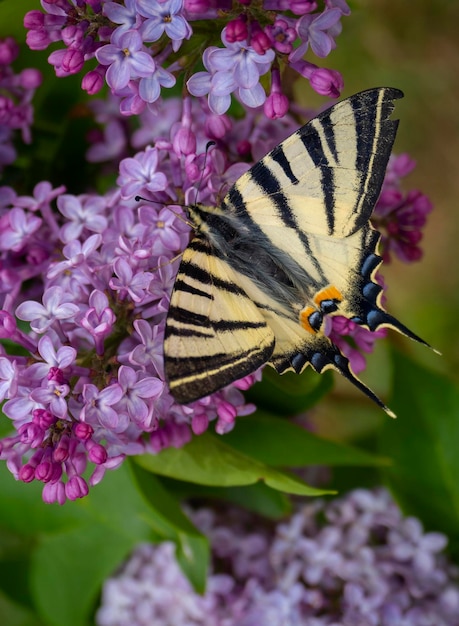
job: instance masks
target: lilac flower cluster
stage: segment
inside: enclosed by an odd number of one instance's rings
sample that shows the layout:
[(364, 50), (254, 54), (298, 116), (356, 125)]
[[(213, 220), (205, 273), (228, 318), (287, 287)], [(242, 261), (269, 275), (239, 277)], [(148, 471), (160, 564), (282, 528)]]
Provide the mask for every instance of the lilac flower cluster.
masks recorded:
[(382, 256), (385, 261), (389, 263), (392, 253), (399, 257), (402, 261), (408, 263), (420, 260), (422, 256), (422, 250), (420, 244), (423, 235), (422, 230), (426, 223), (427, 216), (432, 209), (432, 205), (428, 197), (415, 189), (406, 193), (401, 190), (401, 180), (415, 168), (415, 161), (405, 153), (397, 156), (392, 156), (389, 162), (384, 185), (373, 215), (373, 221), (376, 227), (382, 234)]
[[(126, 455), (160, 451), (163, 447), (184, 445), (193, 432), (200, 435), (214, 420), (218, 434), (232, 429), (236, 416), (253, 411), (252, 405), (246, 405), (240, 390), (249, 387), (259, 375), (252, 375), (215, 394), (185, 407), (174, 402), (164, 381), (162, 349), (165, 319), (179, 255), (189, 241), (190, 227), (178, 201), (188, 203), (196, 198), (196, 185), (201, 179), (200, 198), (214, 204), (224, 182), (233, 182), (248, 165), (232, 164), (223, 151), (216, 148), (204, 156), (206, 140), (201, 122), (204, 114), (196, 102), (194, 115), (189, 98), (183, 106), (183, 115), (161, 140), (159, 129), (154, 132), (159, 141), (120, 163), (119, 189), (103, 196), (90, 194), (74, 196), (43, 181), (35, 187), (33, 197), (17, 196), (11, 188), (0, 189), (0, 250), (1, 272), (0, 295), (0, 337), (10, 342), (9, 349), (0, 348), (0, 401), (5, 400), (2, 411), (13, 423), (16, 433), (0, 442), (0, 458), (6, 460), (11, 473), (24, 482), (39, 480), (44, 483), (43, 498), (47, 503), (86, 496), (89, 487), (82, 475), (88, 462), (95, 465), (89, 485), (99, 482), (107, 469), (117, 468)], [(136, 194), (155, 199), (156, 204), (135, 202)], [(15, 318), (27, 323), (18, 325)]]
[[(304, 58), (309, 48), (316, 57), (325, 58), (335, 46), (335, 39), (341, 31), (341, 18), (351, 13), (345, 0), (325, 0), (320, 10), (315, 0), (286, 0), (282, 2), (239, 0), (126, 0), (119, 2), (104, 0), (42, 0), (44, 11), (34, 10), (25, 14), (24, 25), (28, 31), (27, 42), (32, 50), (46, 49), (51, 43), (62, 41), (65, 47), (50, 53), (49, 60), (59, 77), (81, 72), (87, 62), (95, 58), (98, 64), (84, 75), (82, 86), (89, 94), (96, 94), (106, 81), (114, 95), (120, 98), (121, 112), (126, 115), (137, 115), (147, 107), (153, 108), (163, 90), (175, 86), (178, 77), (188, 78), (186, 85), (190, 94), (199, 97), (207, 96), (209, 109), (217, 115), (227, 112), (233, 94), (248, 108), (263, 106), (265, 114), (272, 119), (283, 117), (289, 109), (289, 100), (282, 90), (280, 67), (288, 66), (309, 81), (312, 88), (320, 94), (337, 98), (343, 86), (342, 77), (337, 71), (320, 67)], [(270, 71), (271, 77), (268, 96), (259, 79)], [(204, 64), (205, 71), (196, 71), (199, 61)]]
[(13, 71), (12, 64), (19, 55), (19, 47), (11, 36), (0, 40), (0, 173), (5, 166), (15, 162), (17, 154), (13, 142), (15, 131), (20, 130), (23, 143), (31, 143), (31, 127), (33, 120), (33, 108), (31, 102), (35, 92), (42, 80), (41, 73), (37, 70), (32, 68), (24, 69), (18, 75)]
[(140, 545), (118, 575), (106, 581), (96, 619), (98, 626), (139, 626), (146, 623), (162, 626), (257, 626), (264, 624), (291, 626), (455, 626), (459, 625), (459, 589), (456, 568), (450, 565), (442, 551), (448, 541), (444, 535), (434, 532), (425, 533), (418, 519), (403, 516), (387, 492), (358, 490), (326, 504), (317, 500), (300, 508), (288, 522), (278, 524), (274, 529), (262, 528), (249, 515), (233, 510), (219, 516), (207, 509), (195, 511), (192, 516), (199, 527), (210, 537), (213, 557), (206, 593), (203, 597), (195, 593), (175, 561), (173, 544)]

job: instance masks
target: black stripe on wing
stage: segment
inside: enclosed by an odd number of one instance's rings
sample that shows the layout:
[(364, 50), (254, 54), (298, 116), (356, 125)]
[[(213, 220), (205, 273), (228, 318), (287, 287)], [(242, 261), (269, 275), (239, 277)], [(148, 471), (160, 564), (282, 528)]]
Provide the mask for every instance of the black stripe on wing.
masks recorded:
[(257, 346), (247, 350), (230, 353), (219, 353), (208, 355), (188, 357), (185, 364), (183, 359), (170, 356), (165, 359), (166, 374), (172, 394), (177, 402), (181, 404), (187, 404), (218, 391), (233, 381), (240, 379), (252, 373), (269, 360), (274, 348), (274, 340), (271, 344), (261, 347)]
[[(279, 181), (267, 164), (270, 155), (254, 166), (248, 172), (252, 179), (260, 188), (262, 192), (268, 195), (277, 208), (277, 215), (286, 227), (293, 230), (300, 239), (306, 253), (313, 264), (320, 278), (320, 283), (311, 276), (307, 274), (307, 283), (313, 286), (321, 284), (327, 280), (317, 258), (313, 255), (308, 238), (298, 223), (291, 209), (286, 196), (282, 191)], [(269, 238), (251, 216), (247, 208), (243, 194), (238, 188), (236, 183), (228, 192), (227, 197), (238, 217), (247, 227), (253, 236), (253, 240), (259, 242), (260, 247), (271, 252), (273, 257), (278, 256), (282, 259), (283, 253), (275, 247)], [(224, 200), (221, 205), (223, 210), (229, 210)], [(306, 276), (306, 270), (301, 267), (301, 273)], [(243, 268), (238, 267), (238, 271), (244, 271)], [(295, 259), (289, 258), (291, 264)]]
[[(311, 123), (306, 136), (298, 130), (299, 136), (306, 150), (314, 164), (321, 171), (321, 186), (326, 214), (329, 235), (333, 235), (335, 223), (334, 209), (335, 199), (335, 191), (334, 172), (326, 156), (319, 133)], [(329, 118), (325, 117), (328, 127), (322, 118), (320, 122), (328, 143), (332, 134), (334, 135)], [(334, 149), (336, 154), (336, 143)]]
[(290, 164), (281, 145), (279, 145), (270, 153), (270, 157), (281, 167), (284, 173), (291, 183), (295, 185), (299, 183), (299, 181), (293, 172)]
[(356, 221), (355, 230), (359, 229), (370, 217), (380, 193), (384, 179), (387, 165), (395, 138), (399, 120), (388, 119), (394, 110), (393, 100), (403, 97), (403, 93), (395, 89), (384, 88), (365, 91), (352, 97), (349, 101), (353, 110), (357, 136), (356, 167), (361, 174), (361, 179), (359, 193), (355, 209), (359, 214)]

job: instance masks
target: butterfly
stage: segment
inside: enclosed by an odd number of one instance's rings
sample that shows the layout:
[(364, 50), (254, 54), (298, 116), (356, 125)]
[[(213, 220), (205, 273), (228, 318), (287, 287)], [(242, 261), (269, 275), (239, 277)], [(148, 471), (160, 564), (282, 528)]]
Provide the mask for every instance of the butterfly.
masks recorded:
[(395, 100), (403, 97), (403, 92), (392, 88), (375, 88), (356, 94), (324, 111), (281, 143), (237, 180), (217, 208), (196, 203), (187, 208), (195, 233), (183, 254), (171, 297), (166, 324), (164, 347), (165, 374), (171, 393), (178, 403), (187, 404), (210, 394), (268, 364), (281, 374), (290, 370), (300, 374), (308, 364), (318, 373), (334, 368), (392, 416), (390, 409), (353, 374), (348, 360), (324, 332), (326, 316), (341, 315), (373, 331), (381, 327), (390, 327), (419, 342), (427, 344), (384, 310), (381, 304), (381, 287), (374, 278), (382, 259), (376, 252), (380, 237), (369, 221), (380, 192), (399, 121), (390, 119)]

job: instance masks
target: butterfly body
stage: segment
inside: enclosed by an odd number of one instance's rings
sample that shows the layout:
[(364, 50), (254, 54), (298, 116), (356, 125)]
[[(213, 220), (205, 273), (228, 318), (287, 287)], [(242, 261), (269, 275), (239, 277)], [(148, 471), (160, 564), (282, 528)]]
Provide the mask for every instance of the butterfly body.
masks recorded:
[(232, 186), (219, 207), (191, 206), (188, 211), (196, 234), (184, 252), (172, 295), (166, 326), (165, 345), (165, 369), (171, 392), (178, 402), (187, 403), (205, 396), (269, 363), (280, 373), (291, 370), (300, 373), (309, 363), (318, 373), (331, 367), (337, 370), (389, 412), (379, 399), (352, 373), (347, 359), (323, 332), (327, 315), (342, 315), (373, 330), (381, 326), (390, 326), (418, 341), (422, 341), (382, 309), (380, 301), (381, 288), (373, 279), (381, 260), (376, 252), (379, 236), (368, 221), (382, 185), (398, 122), (390, 119), (394, 100), (403, 94), (396, 89), (380, 88), (358, 94), (333, 106), (294, 133), (248, 171)]

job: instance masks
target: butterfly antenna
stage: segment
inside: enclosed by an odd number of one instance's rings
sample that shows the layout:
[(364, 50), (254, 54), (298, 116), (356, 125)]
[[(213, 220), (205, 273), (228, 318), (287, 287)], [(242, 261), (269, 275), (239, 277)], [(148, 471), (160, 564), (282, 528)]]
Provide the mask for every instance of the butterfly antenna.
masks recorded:
[[(160, 205), (165, 206), (181, 221), (192, 228), (194, 228), (194, 224), (182, 215), (178, 213), (171, 209), (171, 205), (165, 204), (164, 202), (148, 199), (138, 195), (134, 198), (136, 202), (143, 201), (151, 203), (162, 204)], [(186, 204), (175, 202), (172, 204), (188, 209), (188, 207)]]
[(200, 192), (203, 180), (206, 165), (208, 153), (211, 147), (216, 145), (216, 141), (209, 141), (206, 145), (204, 157), (204, 162), (203, 167), (201, 173), (201, 175), (196, 192), (194, 204), (197, 204), (198, 197)]
[(162, 263), (154, 267), (149, 269), (149, 271), (154, 272), (159, 270), (160, 269), (172, 264), (183, 256), (184, 250), (176, 255), (171, 259), (164, 263)]

